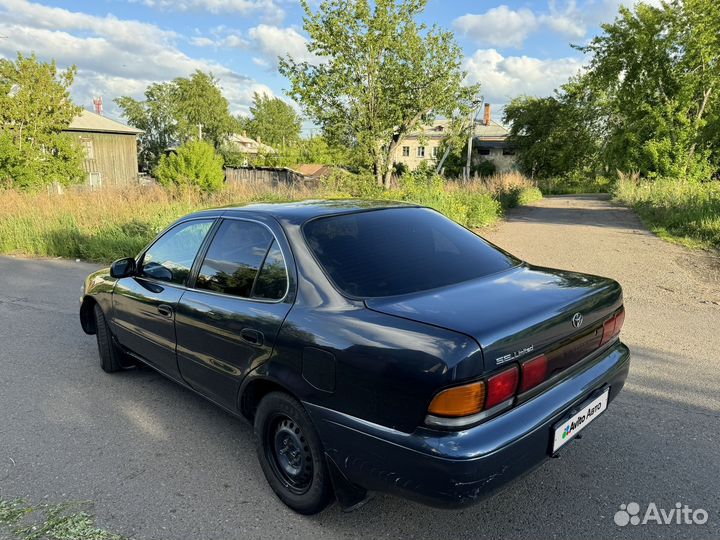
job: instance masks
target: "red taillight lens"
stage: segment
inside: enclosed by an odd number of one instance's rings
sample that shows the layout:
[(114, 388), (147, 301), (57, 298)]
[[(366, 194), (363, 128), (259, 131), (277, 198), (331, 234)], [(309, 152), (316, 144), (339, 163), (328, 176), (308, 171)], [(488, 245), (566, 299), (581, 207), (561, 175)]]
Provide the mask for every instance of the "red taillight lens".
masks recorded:
[(487, 381), (486, 399), (485, 408), (487, 410), (513, 397), (517, 388), (519, 376), (519, 369), (515, 366), (490, 377)]
[(541, 355), (522, 364), (521, 369), (522, 373), (519, 391), (521, 393), (526, 391), (536, 386), (545, 380), (548, 370), (548, 360), (545, 355)]
[(624, 323), (625, 315), (624, 308), (620, 310), (620, 312), (616, 315), (615, 320), (614, 335), (618, 335), (620, 332)]
[(612, 338), (619, 334), (624, 323), (625, 315), (623, 307), (613, 317), (604, 323), (603, 328), (603, 333), (600, 344), (601, 346), (608, 342)]

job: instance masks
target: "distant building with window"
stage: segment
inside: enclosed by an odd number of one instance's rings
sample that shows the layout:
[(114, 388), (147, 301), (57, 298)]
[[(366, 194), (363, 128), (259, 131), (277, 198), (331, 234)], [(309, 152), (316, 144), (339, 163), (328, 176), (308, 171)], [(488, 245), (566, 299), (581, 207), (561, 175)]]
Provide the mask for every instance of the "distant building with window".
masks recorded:
[(110, 185), (125, 185), (138, 182), (138, 171), (137, 140), (142, 131), (84, 109), (70, 124), (64, 131), (76, 138), (83, 150), (84, 156), (83, 167), (87, 175), (86, 182), (92, 187), (98, 187)]
[(484, 107), (483, 121), (475, 124), (473, 144), (473, 165), (484, 159), (490, 161), (496, 165), (497, 172), (506, 172), (515, 168), (515, 151), (507, 144), (507, 138), (509, 134), (509, 129), (491, 118), (491, 105), (486, 103)]
[(258, 140), (248, 137), (246, 131), (241, 134), (233, 134), (229, 135), (223, 145), (225, 149), (253, 155), (262, 154), (275, 154), (276, 150)]
[[(483, 117), (482, 121), (476, 123), (474, 130), (472, 161), (474, 165), (484, 159), (494, 163), (499, 173), (514, 169), (515, 164), (514, 150), (506, 142), (509, 131), (506, 127), (491, 118), (491, 104), (485, 104)], [(441, 158), (440, 151), (440, 145), (448, 133), (449, 125), (449, 120), (438, 120), (431, 125), (407, 135), (395, 151), (393, 159), (394, 163), (403, 163), (412, 171), (424, 161), (434, 163)]]
[(415, 169), (424, 161), (434, 162), (436, 157), (439, 159), (438, 155), (442, 141), (446, 137), (449, 123), (447, 120), (440, 120), (435, 122), (430, 126), (409, 134), (404, 138), (400, 145), (396, 148), (393, 159), (394, 163), (403, 163), (411, 170)]

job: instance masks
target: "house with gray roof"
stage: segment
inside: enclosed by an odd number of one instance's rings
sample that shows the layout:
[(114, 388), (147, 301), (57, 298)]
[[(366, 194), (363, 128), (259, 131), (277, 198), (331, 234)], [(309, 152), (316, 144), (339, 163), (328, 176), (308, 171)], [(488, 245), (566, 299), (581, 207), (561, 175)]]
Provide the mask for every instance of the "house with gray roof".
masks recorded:
[[(482, 120), (476, 122), (474, 128), (472, 161), (475, 165), (484, 159), (494, 163), (498, 172), (506, 172), (513, 169), (515, 164), (514, 150), (508, 145), (507, 140), (509, 129), (491, 117), (491, 105), (486, 103), (484, 107)], [(441, 119), (415, 132), (408, 134), (398, 146), (395, 151), (393, 158), (394, 163), (403, 163), (411, 170), (415, 170), (424, 160), (434, 163), (441, 158), (440, 147), (443, 140), (448, 134), (449, 120)]]
[(90, 186), (95, 188), (103, 186), (121, 186), (138, 182), (138, 159), (137, 155), (138, 137), (142, 131), (84, 109), (70, 124), (64, 131), (72, 136), (77, 140), (84, 152), (84, 159), (83, 166), (87, 176), (86, 182)]

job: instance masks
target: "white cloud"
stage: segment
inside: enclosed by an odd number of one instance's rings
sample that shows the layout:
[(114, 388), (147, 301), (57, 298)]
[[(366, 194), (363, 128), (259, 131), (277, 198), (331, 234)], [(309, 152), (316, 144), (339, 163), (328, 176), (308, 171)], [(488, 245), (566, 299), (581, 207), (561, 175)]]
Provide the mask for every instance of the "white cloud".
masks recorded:
[(481, 14), (466, 14), (456, 19), (453, 24), (461, 32), (480, 45), (487, 45), (499, 47), (521, 47), (524, 41), (529, 34), (536, 30), (538, 23), (536, 16), (530, 9), (524, 8), (513, 10), (505, 5), (501, 5)]
[(539, 23), (555, 32), (570, 38), (578, 39), (584, 37), (587, 33), (587, 25), (583, 18), (585, 12), (578, 9), (575, 0), (569, 0), (564, 7), (558, 7), (556, 0), (550, 0), (549, 4), (549, 13), (539, 16)]
[(216, 41), (207, 37), (198, 36), (197, 37), (193, 37), (190, 41), (192, 45), (199, 47), (211, 47), (216, 45)]
[(129, 0), (132, 2), (139, 2), (150, 7), (165, 10), (172, 10), (189, 11), (193, 10), (204, 11), (208, 11), (214, 14), (233, 13), (248, 16), (258, 13), (264, 16), (266, 21), (279, 22), (284, 18), (285, 14), (283, 10), (277, 4), (274, 0)]
[[(492, 8), (481, 14), (464, 14), (453, 21), (454, 28), (480, 46), (501, 48), (506, 47), (522, 48), (525, 41), (531, 34), (539, 32), (553, 32), (571, 40), (580, 40), (588, 35), (588, 29), (614, 20), (621, 5), (631, 7), (640, 0), (550, 0), (541, 7), (512, 9), (505, 4)], [(657, 6), (661, 6), (662, 0), (641, 0), (646, 3)]]
[(466, 59), (464, 66), (467, 72), (467, 82), (471, 84), (479, 82), (481, 86), (481, 92), (489, 103), (502, 104), (519, 95), (544, 96), (551, 95), (556, 88), (570, 77), (578, 72), (582, 65), (582, 58), (539, 59), (526, 56), (504, 56), (494, 49), (478, 49), (472, 56)]
[(241, 35), (239, 31), (221, 25), (209, 31), (210, 36), (198, 36), (190, 39), (191, 44), (200, 47), (231, 48), (239, 48), (248, 50), (253, 53), (252, 62), (257, 65), (272, 70), (277, 68), (279, 58), (288, 55), (298, 61), (318, 62), (319, 58), (307, 50), (308, 40), (295, 27), (282, 27), (266, 24), (260, 24), (249, 29), (246, 35)]
[(59, 66), (78, 65), (78, 73), (72, 91), (75, 102), (85, 107), (91, 106), (93, 96), (103, 95), (108, 114), (117, 115), (112, 99), (121, 95), (140, 97), (147, 84), (188, 75), (198, 69), (211, 72), (218, 78), (234, 112), (247, 111), (253, 92), (258, 89), (265, 91), (266, 87), (215, 62), (190, 57), (177, 48), (176, 42), (181, 38), (177, 34), (154, 25), (137, 21), (119, 19), (111, 15), (102, 17), (45, 6), (23, 0), (0, 0), (0, 34), (8, 38), (0, 40), (0, 54), (12, 58), (18, 50), (26, 54), (34, 52), (43, 60), (55, 59)]
[(261, 24), (250, 29), (248, 34), (252, 41), (251, 49), (258, 54), (272, 66), (277, 66), (278, 57), (283, 57), (289, 55), (297, 61), (318, 62), (318, 57), (308, 51), (307, 46), (308, 40), (295, 29), (291, 27), (283, 28), (265, 24)]
[(200, 47), (232, 48), (247, 48), (249, 45), (248, 41), (236, 34), (231, 34), (221, 37), (217, 35), (213, 38), (204, 36), (197, 36), (190, 39), (191, 44)]

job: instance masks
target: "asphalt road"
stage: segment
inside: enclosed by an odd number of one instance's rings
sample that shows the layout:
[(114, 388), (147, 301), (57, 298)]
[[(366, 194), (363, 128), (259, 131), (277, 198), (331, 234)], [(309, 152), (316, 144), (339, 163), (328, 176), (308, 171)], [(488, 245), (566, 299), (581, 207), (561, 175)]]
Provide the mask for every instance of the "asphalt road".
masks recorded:
[[(0, 499), (25, 497), (37, 503), (91, 499), (99, 526), (139, 539), (329, 538), (353, 536), (443, 538), (687, 538), (720, 536), (720, 260), (663, 242), (645, 231), (633, 213), (595, 198), (558, 197), (512, 212), (507, 221), (483, 235), (529, 262), (608, 275), (624, 285), (627, 315), (623, 338), (635, 354), (626, 388), (601, 419), (588, 427), (582, 440), (572, 443), (562, 455), (493, 498), (463, 511), (437, 510), (380, 494), (358, 511), (345, 515), (336, 505), (315, 517), (302, 517), (285, 508), (269, 490), (256, 460), (250, 427), (148, 369), (108, 375), (100, 371), (94, 338), (80, 332), (76, 302), (83, 276), (96, 267), (87, 264), (54, 260), (0, 259)], [(677, 502), (708, 511), (706, 525), (616, 525), (612, 519), (622, 503), (639, 502), (642, 514), (650, 502), (669, 512)]]

